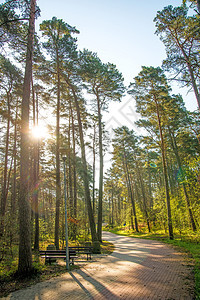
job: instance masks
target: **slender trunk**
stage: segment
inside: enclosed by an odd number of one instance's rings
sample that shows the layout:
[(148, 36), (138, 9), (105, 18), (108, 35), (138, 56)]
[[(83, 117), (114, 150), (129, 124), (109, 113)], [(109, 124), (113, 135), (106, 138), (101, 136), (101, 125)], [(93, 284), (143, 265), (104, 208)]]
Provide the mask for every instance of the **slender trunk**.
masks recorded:
[(8, 193), (10, 182), (11, 175), (13, 162), (13, 158), (14, 158), (12, 154), (12, 156), (10, 166), (8, 173), (7, 185), (6, 192), (6, 198), (7, 200)]
[(99, 155), (100, 161), (99, 180), (99, 188), (98, 207), (98, 224), (97, 233), (97, 237), (100, 242), (102, 242), (102, 207), (103, 189), (103, 154), (102, 135), (102, 120), (101, 109), (101, 105), (100, 100), (98, 94), (97, 96), (98, 114), (98, 118), (99, 136)]
[(131, 186), (131, 182), (130, 177), (128, 166), (126, 154), (125, 147), (125, 145), (123, 145), (124, 155), (124, 162), (125, 174), (127, 175), (126, 178), (128, 189), (131, 200), (132, 207), (133, 211), (135, 226), (136, 232), (139, 232), (138, 225), (137, 217), (136, 213), (135, 202), (134, 194), (133, 190)]
[[(181, 45), (177, 37), (175, 35), (174, 37), (176, 41), (177, 45), (181, 51), (183, 55), (187, 65), (189, 72), (192, 84), (193, 89), (197, 100), (199, 111), (200, 109), (200, 96), (198, 88), (196, 82), (194, 73), (191, 65), (190, 60), (183, 47), (183, 45)], [(199, 10), (200, 5), (199, 0), (198, 1), (198, 6), (197, 6)], [(173, 35), (172, 31), (170, 31), (172, 34)]]
[(108, 202), (109, 206), (109, 219), (108, 222), (110, 226), (111, 224), (111, 197), (109, 197), (109, 204)]
[(135, 227), (134, 229), (133, 216), (133, 210), (131, 210), (131, 217), (130, 215), (131, 221), (131, 227), (134, 232)]
[(153, 206), (153, 202), (152, 189), (152, 185), (151, 187), (152, 183), (152, 178), (150, 169), (149, 165), (150, 167), (149, 153), (147, 148), (147, 155), (148, 163), (147, 167), (148, 175), (148, 185), (150, 200), (150, 210), (152, 211)]
[(126, 177), (127, 179), (127, 184), (129, 193), (131, 200), (132, 207), (134, 218), (134, 220), (136, 232), (139, 232), (138, 225), (137, 217), (136, 213), (135, 202), (134, 194), (133, 190), (131, 186), (130, 174), (129, 173), (127, 161), (126, 157), (125, 148), (124, 151), (124, 159), (125, 167), (125, 171), (127, 175)]
[(136, 212), (135, 202), (135, 198), (134, 194), (133, 185), (132, 186), (131, 181), (133, 182), (132, 178), (131, 177), (131, 173), (130, 175), (130, 180), (129, 178), (130, 182), (131, 195), (131, 199), (132, 209), (134, 219), (135, 227), (136, 232), (139, 232), (138, 225), (137, 217)]
[(56, 121), (56, 206), (55, 225), (55, 243), (56, 249), (59, 249), (59, 226), (60, 210), (61, 192), (60, 173), (60, 72), (59, 61), (58, 50), (56, 51), (57, 55), (57, 102)]
[(32, 70), (33, 45), (34, 43), (35, 19), (36, 4), (36, 0), (31, 0), (30, 5), (30, 9), (29, 30), (27, 46), (26, 64), (23, 89), (22, 106), (21, 129), (21, 145), (20, 184), (19, 207), (19, 253), (18, 272), (21, 274), (30, 273), (32, 269), (32, 258), (31, 245), (30, 216), (30, 206), (28, 178), (29, 178), (29, 117), (30, 90)]
[(112, 227), (114, 224), (114, 206), (113, 201), (114, 203), (113, 199), (114, 201), (114, 196), (113, 185), (112, 187), (111, 202), (111, 208), (112, 212), (111, 217), (111, 221)]
[(69, 213), (72, 218), (73, 216), (73, 197), (72, 180), (72, 167), (71, 160), (72, 162), (71, 155), (71, 117), (69, 114), (69, 118), (68, 133), (68, 173), (69, 189)]
[(197, 7), (198, 13), (200, 16), (200, 0), (197, 0)]
[(85, 152), (85, 148), (83, 132), (81, 116), (79, 104), (77, 96), (75, 91), (73, 87), (70, 83), (68, 83), (72, 91), (76, 109), (77, 114), (77, 118), (79, 126), (79, 132), (81, 148), (82, 159), (83, 167), (83, 173), (84, 171), (83, 178), (85, 194), (85, 197), (87, 205), (88, 214), (90, 225), (92, 240), (93, 241), (97, 241), (97, 236), (96, 231), (94, 218), (91, 201), (89, 186), (89, 182), (88, 175), (86, 157)]
[(94, 122), (94, 128), (93, 143), (93, 198), (92, 196), (93, 200), (93, 212), (95, 216), (95, 179), (96, 173), (95, 175), (96, 171), (95, 173), (96, 163), (96, 150), (95, 152), (96, 148), (96, 126)]
[(187, 61), (187, 64), (190, 75), (193, 88), (197, 101), (198, 107), (200, 112), (200, 96), (198, 88), (196, 82), (193, 70), (192, 69), (191, 65), (189, 61)]
[(18, 102), (17, 100), (16, 111), (15, 117), (14, 130), (14, 140), (13, 155), (14, 159), (13, 174), (12, 187), (11, 204), (11, 211), (13, 218), (16, 214), (15, 215), (16, 211), (16, 180), (17, 174), (16, 176), (17, 166), (17, 132), (17, 128), (18, 110)]
[(4, 221), (6, 209), (7, 195), (7, 193), (6, 192), (8, 183), (7, 182), (8, 163), (8, 156), (9, 144), (10, 126), (10, 97), (9, 93), (7, 93), (7, 97), (8, 115), (7, 121), (6, 140), (5, 150), (4, 163), (4, 170), (3, 183), (1, 195), (1, 202), (0, 221), (0, 236), (2, 236), (4, 231)]
[[(32, 198), (34, 210), (35, 224), (34, 246), (35, 251), (36, 250), (39, 250), (39, 221), (38, 202), (38, 142), (37, 138), (35, 138), (33, 146), (33, 179), (32, 190), (33, 188), (32, 194)], [(33, 126), (38, 126), (38, 122), (36, 120), (36, 107), (35, 94), (33, 82), (33, 77), (32, 80), (32, 95), (33, 115)], [(37, 113), (38, 115), (38, 110)]]
[(165, 185), (166, 197), (167, 208), (168, 220), (168, 227), (170, 240), (174, 238), (173, 231), (172, 221), (171, 212), (170, 197), (169, 190), (169, 186), (167, 172), (166, 160), (165, 153), (165, 147), (164, 142), (162, 129), (160, 116), (159, 109), (156, 99), (155, 100), (156, 108), (158, 124), (159, 128), (161, 144), (161, 152), (162, 156), (163, 172)]
[[(175, 137), (169, 126), (168, 125), (169, 134), (171, 142), (172, 148), (176, 157), (176, 158), (178, 165), (181, 176), (182, 178), (183, 176), (183, 171), (181, 162), (178, 151), (178, 147), (177, 146)], [(186, 186), (185, 182), (182, 181), (184, 180), (181, 180), (185, 197), (187, 205), (190, 218), (190, 223), (191, 221), (192, 228), (194, 232), (197, 230), (193, 215), (190, 205), (190, 200), (188, 195)]]
[(145, 193), (145, 190), (142, 177), (141, 174), (139, 165), (138, 165), (136, 157), (135, 156), (136, 169), (136, 173), (138, 178), (138, 182), (139, 181), (142, 193), (143, 203), (144, 211), (147, 223), (149, 233), (150, 231), (151, 233), (149, 218), (147, 207), (147, 201)]
[(136, 214), (135, 201), (133, 189), (131, 186), (131, 195), (132, 195), (131, 197), (132, 211), (134, 219), (135, 227), (136, 232), (139, 232), (138, 225), (137, 216)]
[[(73, 214), (75, 221), (77, 218), (77, 189), (76, 172), (76, 147), (75, 132), (74, 119), (72, 107), (70, 101), (70, 108), (72, 120), (72, 129), (73, 147), (73, 201), (74, 199), (73, 208)], [(73, 235), (74, 235), (74, 239), (76, 239), (77, 231), (77, 226), (78, 225), (74, 224)]]

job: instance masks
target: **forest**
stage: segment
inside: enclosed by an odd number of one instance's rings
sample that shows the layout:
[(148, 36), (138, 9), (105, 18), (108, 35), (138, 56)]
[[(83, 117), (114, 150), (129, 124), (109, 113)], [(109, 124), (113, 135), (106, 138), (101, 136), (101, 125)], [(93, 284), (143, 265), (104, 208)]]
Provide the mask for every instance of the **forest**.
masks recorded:
[[(182, 1), (179, 7), (168, 6), (157, 12), (154, 21), (156, 29), (155, 33), (165, 46), (166, 57), (161, 66), (142, 66), (141, 70), (128, 86), (125, 86), (123, 75), (112, 62), (103, 62), (96, 52), (87, 49), (78, 50), (79, 29), (54, 16), (49, 20), (45, 20), (40, 24), (38, 33), (35, 29), (35, 22), (41, 11), (35, 0), (8, 0), (0, 5), (0, 93), (1, 97), (0, 112), (1, 143), (0, 150), (0, 204), (0, 263), (4, 263), (8, 256), (17, 261), (17, 269), (20, 274), (31, 272), (33, 267), (32, 260), (32, 251), (37, 251), (47, 243), (54, 243), (57, 249), (65, 247), (65, 221), (64, 186), (66, 182), (69, 240), (79, 242), (89, 241), (102, 243), (102, 224), (108, 228), (122, 227), (137, 232), (165, 233), (172, 241), (176, 236), (187, 235), (198, 240), (200, 225), (200, 121), (199, 117), (200, 105), (200, 71), (199, 67), (200, 51), (200, 1)], [(114, 135), (111, 140), (106, 130), (103, 115), (109, 108), (109, 103), (123, 101), (123, 95), (131, 95), (133, 106), (141, 117), (136, 122), (137, 127), (142, 129), (143, 134), (139, 135), (132, 128), (121, 126), (114, 129)], [(171, 86), (173, 82), (193, 93), (198, 108), (195, 112), (186, 109), (183, 97), (179, 94), (173, 94)], [(106, 169), (104, 159), (109, 144), (112, 144), (112, 155), (110, 167)], [(44, 120), (40, 119), (40, 111), (46, 112), (48, 127), (44, 128)], [(67, 173), (64, 178), (64, 167)]]

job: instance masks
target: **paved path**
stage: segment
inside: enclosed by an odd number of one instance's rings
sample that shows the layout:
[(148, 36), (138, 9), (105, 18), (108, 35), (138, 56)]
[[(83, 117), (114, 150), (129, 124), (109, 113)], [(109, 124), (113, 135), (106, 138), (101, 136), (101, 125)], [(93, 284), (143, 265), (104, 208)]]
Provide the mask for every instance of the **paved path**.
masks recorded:
[(193, 292), (193, 279), (191, 275), (191, 270), (186, 264), (181, 254), (171, 247), (155, 241), (118, 236), (107, 232), (103, 232), (104, 239), (114, 243), (116, 248), (112, 255), (106, 256), (82, 267), (81, 269), (73, 271), (52, 279), (13, 293), (2, 299), (19, 300), (57, 300), (70, 299), (75, 300), (94, 299), (100, 300), (107, 299), (111, 300), (124, 299), (166, 299), (170, 300), (175, 299), (194, 299)]

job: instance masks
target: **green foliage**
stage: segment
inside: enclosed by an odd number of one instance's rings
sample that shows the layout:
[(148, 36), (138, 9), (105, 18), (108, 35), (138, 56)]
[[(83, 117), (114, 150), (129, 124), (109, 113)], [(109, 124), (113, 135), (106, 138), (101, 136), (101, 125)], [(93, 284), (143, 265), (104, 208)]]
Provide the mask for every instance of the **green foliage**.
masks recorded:
[[(199, 155), (200, 118), (198, 112), (187, 112), (181, 95), (172, 95), (168, 78), (164, 72), (166, 70), (172, 74), (174, 79), (189, 87), (195, 84), (199, 87), (199, 25), (200, 19), (198, 15), (188, 16), (187, 5), (179, 7), (168, 6), (158, 13), (155, 19), (156, 31), (166, 47), (167, 56), (162, 67), (149, 67), (143, 66), (141, 71), (130, 85), (128, 91), (136, 100), (137, 112), (141, 113), (141, 119), (136, 122), (137, 126), (143, 129), (144, 135), (139, 137), (130, 127), (122, 126), (114, 130), (112, 167), (106, 173), (104, 185), (103, 214), (104, 221), (116, 232), (115, 226), (122, 226), (121, 233), (125, 233), (125, 228), (133, 236), (165, 238), (168, 227), (166, 197), (163, 174), (162, 153), (165, 156), (173, 225), (175, 234), (180, 236), (178, 243), (185, 243), (185, 247), (189, 249), (193, 239), (199, 242), (196, 235), (199, 231), (200, 200)], [(125, 91), (123, 76), (114, 64), (102, 62), (97, 53), (87, 50), (79, 51), (75, 36), (80, 31), (54, 16), (52, 19), (43, 21), (40, 27), (42, 38), (35, 37), (34, 65), (32, 99), (37, 103), (39, 114), (48, 109), (53, 116), (58, 111), (60, 115), (60, 146), (65, 146), (67, 153), (67, 183), (68, 199), (75, 199), (75, 190), (76, 196), (77, 216), (68, 215), (70, 244), (82, 244), (91, 239), (83, 181), (87, 174), (91, 195), (93, 175), (93, 168), (86, 161), (87, 169), (86, 173), (79, 153), (81, 149), (75, 98), (80, 108), (80, 116), (83, 128), (82, 134), (86, 137), (90, 136), (85, 143), (85, 148), (96, 151), (100, 143), (99, 134), (91, 135), (92, 127), (100, 125), (103, 111), (107, 109), (110, 101), (120, 101)], [(0, 277), (4, 280), (10, 280), (17, 268), (18, 226), (17, 222), (18, 212), (16, 205), (18, 198), (19, 179), (20, 113), (18, 109), (22, 95), (22, 75), (24, 71), (25, 52), (27, 32), (27, 20), (30, 1), (19, 1), (6, 1), (0, 5), (0, 30), (1, 40), (0, 45), (13, 50), (5, 55), (0, 54), (0, 74), (1, 100), (0, 113), (2, 142), (6, 140), (6, 127), (10, 117), (10, 123), (7, 153), (3, 143), (0, 149), (1, 159), (7, 154), (8, 167), (5, 188), (7, 195), (4, 235), (0, 237)], [(55, 129), (54, 124), (50, 126), (51, 138), (40, 142), (39, 175), (40, 180), (38, 185), (39, 207), (40, 246), (43, 250), (54, 241), (56, 182), (56, 154)], [(60, 233), (60, 248), (65, 246), (64, 206), (63, 197), (63, 170), (61, 165)], [(34, 269), (37, 274), (43, 274), (50, 271), (38, 262), (39, 258), (35, 255)], [(32, 212), (32, 243), (35, 235), (35, 205), (31, 202)], [(192, 232), (190, 213), (192, 213), (197, 229), (197, 233)], [(60, 111), (54, 102), (60, 91)], [(102, 121), (102, 144), (106, 143), (104, 125)], [(96, 189), (95, 203), (96, 207), (92, 214), (96, 217), (98, 190)], [(33, 165), (33, 145), (31, 144), (30, 164)], [(184, 3), (192, 3), (196, 10), (198, 2), (191, 0)], [(0, 169), (2, 175), (5, 169), (2, 159)], [(136, 233), (135, 221), (137, 217), (139, 233)], [(73, 209), (72, 201), (68, 205), (68, 212)], [(34, 108), (31, 108), (29, 117), (31, 122)], [(94, 119), (89, 112), (92, 103)], [(148, 224), (152, 234), (146, 234)], [(160, 129), (163, 135), (163, 146), (161, 142)], [(32, 166), (30, 170), (31, 182), (33, 177)], [(0, 178), (2, 191), (3, 175)], [(189, 199), (187, 203), (184, 187)], [(90, 145), (94, 137), (95, 145)], [(36, 187), (31, 187), (33, 194)], [(135, 212), (132, 210), (135, 203)], [(54, 269), (51, 272), (60, 272)]]
[(200, 105), (199, 100), (198, 84), (199, 76), (199, 66), (198, 68), (199, 60), (199, 30), (200, 20), (198, 16), (187, 16), (188, 8), (184, 5), (180, 7), (175, 7), (174, 9), (171, 5), (166, 7), (161, 11), (158, 12), (156, 17), (154, 20), (157, 29), (155, 34), (159, 35), (165, 46), (166, 47), (167, 59), (163, 61), (163, 65), (164, 69), (173, 73), (173, 79), (177, 81), (181, 84), (185, 86), (193, 88), (199, 105)]
[(86, 85), (86, 87), (89, 93), (93, 94), (97, 97), (99, 97), (100, 104), (101, 108), (106, 108), (109, 100), (116, 101), (120, 101), (123, 94), (124, 94), (125, 88), (123, 82), (123, 77), (121, 73), (117, 69), (115, 65), (110, 63), (105, 64), (101, 62), (96, 53), (92, 53), (91, 51), (85, 50), (82, 52), (80, 52), (80, 69), (81, 75)]

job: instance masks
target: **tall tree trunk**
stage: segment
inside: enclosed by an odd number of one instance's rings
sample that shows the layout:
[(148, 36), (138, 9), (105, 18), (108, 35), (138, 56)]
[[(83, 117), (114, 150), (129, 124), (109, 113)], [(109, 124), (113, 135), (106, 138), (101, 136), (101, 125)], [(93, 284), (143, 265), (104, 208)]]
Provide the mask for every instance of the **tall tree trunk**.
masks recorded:
[[(38, 156), (38, 139), (36, 138), (34, 139), (33, 150), (33, 179), (32, 190), (33, 188), (32, 195), (33, 205), (34, 209), (35, 225), (34, 245), (34, 248), (35, 250), (39, 250), (39, 220), (38, 201), (38, 163), (39, 165)], [(37, 116), (37, 121), (36, 118), (36, 112), (37, 114), (38, 117), (38, 109), (37, 110), (38, 105), (36, 105), (35, 94), (33, 82), (33, 77), (32, 79), (32, 94), (33, 114), (33, 126), (38, 126), (38, 118)]]
[[(175, 137), (169, 126), (168, 125), (169, 134), (171, 142), (172, 148), (176, 157), (176, 158), (180, 172), (182, 178), (183, 176), (183, 171), (181, 162), (178, 151), (178, 147), (177, 146)], [(191, 208), (189, 196), (188, 197), (187, 188), (185, 182), (182, 181), (184, 180), (181, 180), (185, 197), (188, 209), (190, 220), (192, 227), (193, 231), (195, 232), (197, 230), (193, 215)]]
[[(73, 198), (74, 202), (73, 209), (73, 214), (75, 221), (77, 218), (77, 188), (76, 171), (76, 147), (75, 132), (75, 128), (73, 112), (71, 104), (71, 101), (70, 104), (70, 108), (72, 120), (72, 129), (73, 147)], [(77, 224), (74, 224), (73, 233), (73, 237), (76, 241), (77, 229)]]
[(73, 216), (73, 197), (72, 180), (72, 169), (71, 148), (71, 119), (70, 112), (69, 117), (68, 134), (68, 173), (69, 189), (69, 213), (72, 218)]
[(199, 110), (200, 112), (200, 95), (197, 84), (196, 83), (195, 76), (191, 66), (191, 64), (188, 59), (187, 64), (190, 75), (193, 88), (196, 98)]
[(98, 114), (98, 118), (99, 136), (99, 155), (100, 161), (99, 180), (99, 188), (98, 207), (98, 222), (97, 233), (97, 237), (99, 242), (102, 242), (102, 211), (103, 185), (103, 154), (102, 135), (102, 120), (101, 109), (101, 105), (100, 100), (98, 94), (97, 95)]
[(133, 210), (131, 209), (130, 217), (131, 225), (132, 230), (134, 231), (135, 227), (134, 229), (133, 216)]
[(134, 220), (136, 232), (139, 232), (138, 225), (137, 217), (136, 213), (135, 202), (133, 190), (131, 186), (130, 174), (129, 173), (127, 161), (126, 157), (125, 146), (124, 149), (124, 157), (125, 173), (127, 174), (126, 179), (127, 177), (127, 182), (129, 194), (131, 199), (132, 208), (134, 217)]
[(56, 121), (56, 206), (55, 225), (55, 243), (56, 249), (59, 249), (59, 225), (60, 211), (61, 191), (60, 172), (60, 70), (59, 63), (58, 48), (57, 50), (57, 97), (57, 102)]
[(112, 186), (111, 201), (111, 208), (112, 212), (111, 217), (111, 224), (113, 227), (114, 223), (114, 195), (113, 186)]
[[(187, 65), (189, 72), (191, 80), (192, 85), (196, 98), (199, 110), (200, 112), (200, 95), (197, 84), (195, 78), (195, 77), (191, 64), (190, 60), (183, 47), (180, 42), (176, 36), (174, 36), (176, 42), (183, 55)], [(198, 10), (199, 8), (199, 0), (198, 1)], [(171, 32), (172, 34), (172, 31)]]
[(148, 177), (148, 187), (150, 199), (150, 209), (152, 212), (153, 204), (153, 200), (152, 189), (151, 184), (152, 178), (150, 169), (149, 165), (150, 167), (149, 153), (147, 148), (147, 155), (148, 163), (147, 167)]
[(30, 212), (29, 185), (28, 181), (29, 175), (29, 116), (30, 90), (32, 71), (33, 43), (34, 44), (35, 18), (36, 4), (36, 0), (31, 0), (30, 5), (29, 31), (27, 45), (26, 65), (25, 70), (24, 82), (23, 89), (22, 106), (21, 129), (21, 142), (20, 181), (19, 211), (19, 251), (18, 274), (24, 274), (32, 272), (32, 261), (31, 242), (30, 219)]
[(6, 209), (7, 195), (6, 191), (7, 189), (7, 182), (8, 164), (8, 156), (9, 144), (10, 126), (10, 95), (11, 94), (7, 93), (7, 100), (8, 112), (7, 121), (6, 140), (5, 150), (4, 163), (4, 170), (3, 183), (1, 195), (1, 202), (0, 221), (0, 236), (2, 236), (4, 231), (4, 221)]
[(167, 208), (168, 222), (169, 238), (172, 239), (174, 238), (173, 231), (172, 221), (171, 212), (170, 198), (169, 189), (169, 184), (168, 179), (166, 162), (165, 151), (165, 147), (164, 142), (162, 129), (160, 116), (158, 104), (156, 100), (157, 99), (153, 99), (155, 100), (157, 116), (159, 130), (160, 134), (161, 146), (162, 162), (163, 166), (163, 171), (165, 186), (166, 198)]
[(14, 139), (13, 154), (14, 160), (13, 173), (12, 186), (11, 203), (11, 208), (12, 218), (15, 218), (16, 214), (16, 194), (17, 196), (16, 189), (16, 180), (17, 174), (16, 176), (17, 166), (17, 133), (17, 129), (18, 111), (18, 102), (17, 100), (16, 110), (14, 126)]
[(111, 197), (109, 197), (108, 199), (109, 203), (108, 201), (109, 212), (109, 216), (108, 221), (109, 225), (111, 225)]
[(146, 198), (144, 185), (143, 180), (141, 174), (139, 165), (138, 165), (136, 156), (135, 155), (136, 171), (136, 172), (138, 179), (141, 189), (142, 193), (143, 203), (144, 211), (147, 223), (149, 233), (150, 231), (151, 233), (149, 218), (149, 216), (147, 208), (147, 200)]
[(89, 183), (86, 158), (85, 152), (85, 148), (83, 132), (81, 117), (80, 109), (78, 99), (75, 91), (73, 85), (72, 85), (68, 82), (67, 82), (72, 92), (75, 104), (79, 129), (80, 140), (81, 148), (82, 159), (83, 167), (83, 173), (84, 171), (83, 178), (85, 194), (85, 197), (87, 205), (88, 214), (90, 225), (92, 240), (93, 241), (97, 241), (97, 237), (95, 224), (93, 212), (92, 208), (90, 192), (89, 187)]
[(136, 213), (135, 200), (134, 192), (133, 187), (133, 179), (131, 177), (132, 177), (130, 173), (130, 183), (131, 185), (130, 184), (131, 192), (131, 197), (132, 211), (134, 219), (135, 227), (136, 232), (139, 232), (138, 226), (138, 222)]
[(93, 196), (92, 194), (93, 202), (93, 211), (95, 217), (95, 178), (96, 174), (95, 170), (96, 166), (96, 125), (94, 121), (94, 126), (93, 141)]
[(200, 16), (200, 0), (197, 0), (197, 5), (198, 13)]

